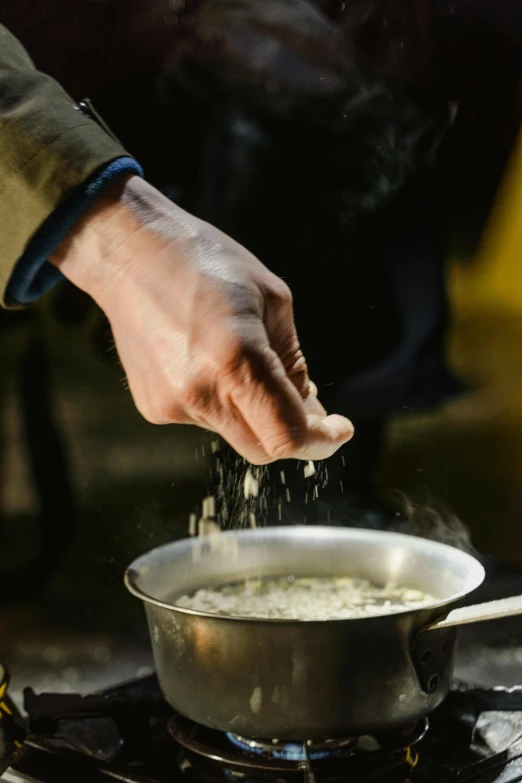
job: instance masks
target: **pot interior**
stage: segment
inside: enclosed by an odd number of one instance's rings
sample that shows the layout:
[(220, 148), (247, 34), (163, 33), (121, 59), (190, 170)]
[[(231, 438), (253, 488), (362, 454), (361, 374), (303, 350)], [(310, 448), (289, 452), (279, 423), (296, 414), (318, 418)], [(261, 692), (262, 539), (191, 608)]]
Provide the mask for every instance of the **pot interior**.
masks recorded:
[[(477, 588), (484, 580), (484, 568), (475, 558), (455, 548), (417, 537), (394, 533), (341, 528), (296, 526), (225, 532), (211, 537), (184, 539), (155, 549), (134, 561), (126, 572), (126, 583), (131, 592), (146, 601), (172, 606), (176, 597), (206, 587), (220, 585), (248, 578), (292, 575), (296, 577), (324, 577), (347, 576), (367, 579), (378, 585), (390, 583), (423, 591), (437, 598), (436, 606), (455, 602)], [(190, 610), (177, 608), (181, 612), (194, 613)]]

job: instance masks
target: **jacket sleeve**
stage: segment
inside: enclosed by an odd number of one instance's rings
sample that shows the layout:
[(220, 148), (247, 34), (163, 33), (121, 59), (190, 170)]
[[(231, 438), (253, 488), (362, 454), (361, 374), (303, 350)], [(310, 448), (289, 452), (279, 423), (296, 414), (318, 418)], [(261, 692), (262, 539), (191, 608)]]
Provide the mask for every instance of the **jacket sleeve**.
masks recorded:
[(0, 300), (5, 306), (7, 284), (17, 263), (40, 228), (62, 203), (106, 165), (127, 155), (122, 147), (95, 122), (81, 112), (73, 100), (51, 77), (37, 71), (23, 47), (4, 27), (0, 26)]
[(48, 262), (48, 258), (92, 204), (108, 186), (112, 181), (126, 174), (143, 175), (142, 169), (134, 159), (127, 157), (120, 157), (103, 167), (62, 201), (45, 221), (29, 241), (22, 256), (15, 265), (5, 291), (5, 306), (29, 305), (53, 288), (63, 277), (57, 268)]

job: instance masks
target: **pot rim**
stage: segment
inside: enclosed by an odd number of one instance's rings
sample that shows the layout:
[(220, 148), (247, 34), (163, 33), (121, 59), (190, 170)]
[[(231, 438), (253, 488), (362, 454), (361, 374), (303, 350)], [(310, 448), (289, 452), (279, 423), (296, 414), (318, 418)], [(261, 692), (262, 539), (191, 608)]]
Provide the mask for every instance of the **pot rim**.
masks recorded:
[(155, 548), (139, 556), (129, 565), (124, 574), (124, 585), (130, 593), (145, 603), (177, 613), (218, 621), (259, 623), (269, 625), (280, 625), (344, 623), (381, 621), (385, 618), (403, 617), (409, 615), (441, 610), (438, 620), (445, 616), (444, 610), (475, 591), (485, 580), (485, 570), (479, 560), (472, 555), (452, 546), (420, 537), (389, 531), (376, 531), (353, 528), (342, 528), (323, 526), (280, 526), (251, 530), (235, 530), (223, 531), (220, 535), (229, 537), (236, 536), (243, 538), (262, 535), (264, 530), (267, 534), (279, 531), (294, 531), (300, 535), (334, 534), (345, 533), (351, 534), (362, 533), (366, 536), (393, 541), (416, 538), (421, 540), (432, 549), (442, 549), (456, 553), (470, 566), (469, 583), (467, 587), (435, 603), (416, 609), (408, 609), (403, 611), (360, 618), (348, 618), (307, 620), (286, 618), (268, 618), (233, 615), (220, 615), (179, 606), (149, 595), (139, 586), (138, 581), (140, 577), (139, 569), (153, 553), (170, 548), (190, 540), (199, 540), (186, 537)]

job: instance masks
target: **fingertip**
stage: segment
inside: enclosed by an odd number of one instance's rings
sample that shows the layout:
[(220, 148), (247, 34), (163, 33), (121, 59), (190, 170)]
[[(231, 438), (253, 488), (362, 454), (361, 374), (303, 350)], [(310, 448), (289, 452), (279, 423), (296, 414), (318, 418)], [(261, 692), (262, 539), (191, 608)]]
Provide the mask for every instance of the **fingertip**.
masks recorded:
[(294, 454), (294, 458), (319, 460), (328, 459), (343, 445), (350, 440), (353, 435), (354, 429), (352, 423), (346, 417), (335, 414), (325, 417), (314, 415), (307, 415), (308, 434), (305, 442), (299, 452)]
[(354, 435), (354, 427), (351, 421), (345, 417), (338, 414), (333, 414), (328, 416), (324, 419), (324, 423), (328, 428), (336, 440), (341, 440), (345, 442), (349, 441)]

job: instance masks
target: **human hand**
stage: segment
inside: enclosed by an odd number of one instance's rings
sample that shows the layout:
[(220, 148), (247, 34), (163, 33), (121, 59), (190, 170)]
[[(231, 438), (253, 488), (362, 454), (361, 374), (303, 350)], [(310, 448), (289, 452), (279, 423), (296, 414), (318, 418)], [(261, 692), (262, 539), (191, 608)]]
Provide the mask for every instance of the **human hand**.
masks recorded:
[(305, 359), (300, 348), (294, 323), (291, 294), (285, 283), (272, 273), (246, 249), (215, 228), (185, 212), (140, 178), (132, 176), (117, 181), (94, 205), (50, 258), (66, 277), (96, 300), (110, 321), (119, 354), (137, 408), (148, 421), (159, 424), (176, 423), (194, 424), (218, 433), (247, 460), (258, 465), (284, 458), (321, 460), (330, 456), (354, 434), (349, 420), (337, 415), (327, 416), (308, 377)]

